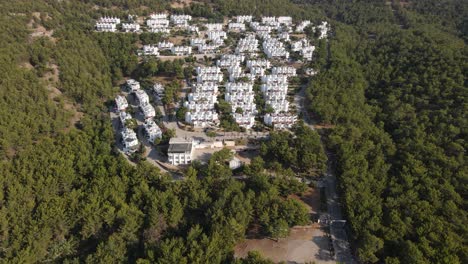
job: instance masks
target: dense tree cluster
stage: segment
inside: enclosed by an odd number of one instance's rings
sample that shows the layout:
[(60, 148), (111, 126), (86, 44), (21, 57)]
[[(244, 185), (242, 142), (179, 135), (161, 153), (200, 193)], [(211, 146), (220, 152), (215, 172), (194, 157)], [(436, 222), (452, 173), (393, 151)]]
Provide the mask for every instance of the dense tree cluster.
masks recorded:
[[(465, 236), (468, 230), (464, 224), (468, 217), (464, 207), (463, 195), (467, 191), (463, 182), (467, 172), (466, 161), (466, 106), (467, 90), (465, 77), (467, 56), (465, 43), (452, 35), (427, 26), (402, 15), (411, 15), (408, 11), (392, 14), (389, 8), (378, 25), (367, 18), (374, 16), (372, 12), (364, 11), (351, 14), (358, 20), (336, 17), (341, 21), (353, 26), (336, 24), (335, 37), (329, 43), (329, 61), (312, 81), (309, 90), (312, 111), (325, 122), (336, 124), (328, 139), (329, 146), (336, 154), (336, 165), (346, 213), (351, 225), (352, 235), (356, 243), (355, 250), (359, 259), (366, 262), (409, 263), (463, 263), (467, 261)], [(393, 24), (410, 21), (404, 29)]]
[(293, 129), (294, 134), (286, 131), (272, 132), (271, 131), (269, 139), (261, 144), (260, 152), (262, 157), (269, 163), (279, 162), (283, 167), (293, 169), (296, 171), (311, 173), (316, 175), (325, 172), (327, 159), (322, 144), (321, 145), (319, 134), (302, 123), (301, 123)]

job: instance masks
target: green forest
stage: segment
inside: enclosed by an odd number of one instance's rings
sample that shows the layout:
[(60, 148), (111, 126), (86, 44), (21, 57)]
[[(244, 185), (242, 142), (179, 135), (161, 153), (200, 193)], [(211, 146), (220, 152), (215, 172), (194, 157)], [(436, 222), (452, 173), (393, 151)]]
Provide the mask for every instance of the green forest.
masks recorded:
[[(467, 193), (468, 83), (468, 2), (461, 0), (358, 1), (338, 0), (214, 0), (200, 1), (184, 8), (173, 8), (164, 0), (127, 1), (113, 0), (58, 1), (54, 0), (0, 1), (0, 187), (0, 263), (272, 263), (254, 252), (244, 259), (234, 259), (233, 248), (254, 225), (264, 237), (278, 238), (286, 236), (289, 227), (310, 222), (307, 209), (290, 195), (302, 193), (307, 186), (295, 180), (296, 174), (322, 174), (330, 163), (338, 177), (341, 200), (354, 255), (361, 263), (468, 263)], [(328, 20), (333, 28), (329, 40), (317, 42), (313, 66), (319, 72), (308, 80), (307, 94), (310, 114), (322, 124), (333, 125), (319, 133), (300, 125), (295, 128), (295, 135), (276, 131), (260, 146), (260, 153), (244, 171), (248, 178), (244, 181), (235, 180), (226, 162), (231, 154), (224, 150), (214, 154), (206, 165), (194, 164), (186, 172), (184, 181), (175, 181), (144, 160), (132, 165), (117, 151), (109, 114), (109, 103), (117, 93), (123, 77), (147, 78), (156, 74), (171, 74), (174, 80), (183, 78), (182, 60), (167, 64), (150, 60), (139, 64), (135, 53), (137, 40), (145, 43), (160, 39), (157, 34), (97, 34), (93, 32), (93, 20), (103, 15), (125, 16), (129, 13), (142, 15), (163, 10), (206, 17), (213, 22), (236, 14), (269, 15), (291, 15), (295, 19)], [(176, 90), (179, 84), (175, 80), (170, 88)], [(172, 96), (164, 100), (171, 102), (178, 100)]]

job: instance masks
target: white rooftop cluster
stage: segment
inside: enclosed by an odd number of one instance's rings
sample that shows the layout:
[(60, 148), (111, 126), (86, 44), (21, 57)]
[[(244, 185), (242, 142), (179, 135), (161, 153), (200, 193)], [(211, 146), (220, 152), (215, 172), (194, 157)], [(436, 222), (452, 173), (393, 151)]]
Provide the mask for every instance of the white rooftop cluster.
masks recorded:
[(171, 49), (171, 51), (174, 55), (179, 56), (183, 56), (192, 54), (192, 47), (190, 46), (172, 46)]
[(223, 24), (219, 23), (207, 23), (208, 24), (205, 24), (206, 29), (207, 27), (207, 31), (222, 31), (223, 29)]
[(196, 127), (206, 127), (212, 125), (217, 125), (219, 120), (218, 115), (213, 107), (217, 102), (218, 86), (218, 82), (222, 81), (222, 73), (218, 67), (197, 67), (197, 79), (198, 83), (193, 85), (191, 94), (190, 92), (188, 96), (188, 101), (184, 102), (184, 106), (189, 109), (185, 115), (185, 122), (193, 125)]
[(98, 19), (95, 26), (97, 31), (106, 32), (113, 32), (117, 31), (117, 25), (121, 23), (120, 19), (116, 17), (100, 17), (102, 18)]
[(269, 75), (262, 77), (262, 83), (261, 90), (263, 93), (265, 99), (266, 105), (271, 107), (273, 111), (272, 113), (267, 113), (264, 117), (264, 123), (272, 126), (276, 129), (289, 128), (297, 121), (297, 117), (288, 113), (289, 109), (289, 103), (287, 100), (288, 85), (287, 80), (287, 76), (295, 74), (295, 69), (291, 67), (293, 70), (289, 69), (290, 67), (274, 67), (272, 71), (285, 73), (280, 75), (276, 74)]
[(229, 54), (226, 54), (222, 55), (221, 59), (217, 60), (217, 66), (221, 68), (227, 68), (235, 66), (240, 66), (240, 64), (244, 61), (245, 57), (243, 55)]
[(301, 55), (305, 60), (310, 61), (312, 60), (314, 49), (315, 51), (315, 46), (310, 45), (309, 41), (308, 40), (304, 38), (305, 39), (302, 39), (292, 43), (291, 46), (292, 51), (299, 52), (300, 52)]
[(143, 45), (142, 49), (141, 54), (145, 56), (159, 56), (159, 51), (158, 46), (149, 44), (151, 45)]
[(212, 67), (197, 67), (197, 81), (198, 83), (211, 82), (220, 83), (223, 79), (223, 75), (219, 67), (214, 66)]
[(232, 22), (228, 24), (228, 29), (231, 31), (239, 31), (237, 32), (245, 31), (246, 29), (246, 27), (244, 23), (234, 22)]
[(255, 120), (255, 116), (257, 113), (256, 104), (255, 106), (254, 99), (255, 95), (253, 91), (253, 84), (248, 82), (229, 82), (224, 86), (226, 87), (225, 100), (230, 103), (233, 115), (236, 122), (242, 127), (249, 129), (254, 125)]
[(257, 39), (256, 39), (254, 35), (249, 35), (244, 38), (242, 38), (238, 41), (237, 46), (235, 50), (236, 54), (256, 53), (259, 49), (258, 47), (259, 43)]
[(171, 50), (174, 45), (172, 42), (169, 42), (163, 41), (158, 43), (158, 49), (161, 50)]
[(239, 23), (242, 23), (251, 22), (253, 18), (251, 15), (241, 15), (236, 17), (236, 21)]
[(171, 21), (175, 27), (187, 28), (189, 25), (189, 21), (193, 20), (191, 19), (193, 18), (189, 15), (171, 15), (170, 20), (171, 18)]
[(151, 14), (146, 22), (150, 32), (157, 33), (168, 33), (170, 32), (169, 25), (168, 15), (164, 13), (161, 13), (157, 14)]
[(288, 66), (281, 66), (277, 67), (273, 67), (272, 70), (272, 75), (284, 75), (288, 77), (293, 77), (297, 75), (296, 73), (296, 69), (294, 67)]
[(140, 30), (140, 25), (138, 23), (132, 22), (134, 23), (122, 23), (122, 30), (125, 32), (139, 32)]
[(134, 92), (134, 93), (139, 103), (139, 106), (143, 114), (145, 119), (151, 119), (155, 117), (155, 108), (151, 105), (149, 101), (149, 97), (147, 93), (143, 90), (138, 90)]
[(289, 53), (285, 48), (282, 42), (275, 38), (268, 38), (263, 41), (263, 47), (264, 51), (268, 58), (283, 58), (288, 59), (289, 57)]

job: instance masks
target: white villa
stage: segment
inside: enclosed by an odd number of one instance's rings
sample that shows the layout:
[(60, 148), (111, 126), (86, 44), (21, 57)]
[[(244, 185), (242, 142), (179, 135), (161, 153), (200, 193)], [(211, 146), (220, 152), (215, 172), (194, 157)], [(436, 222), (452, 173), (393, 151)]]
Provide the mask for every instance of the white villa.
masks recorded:
[(253, 17), (250, 15), (241, 15), (236, 17), (236, 21), (239, 23), (251, 22)]
[(139, 32), (140, 30), (140, 25), (137, 23), (122, 23), (122, 30), (125, 32)]
[(151, 119), (155, 117), (156, 111), (155, 113), (155, 108), (149, 103), (143, 103), (145, 104), (140, 104), (140, 108), (143, 114), (145, 119)]
[(206, 29), (207, 27), (207, 31), (222, 31), (223, 29), (223, 24), (219, 23), (207, 23), (208, 24), (205, 24)]
[(96, 25), (96, 30), (100, 32), (116, 32), (117, 30), (117, 28), (116, 24), (110, 23), (105, 23), (97, 22)]
[(192, 47), (188, 46), (173, 46), (171, 49), (171, 51), (174, 55), (179, 56), (189, 55), (192, 54)]
[(240, 23), (232, 22), (228, 24), (228, 29), (231, 31), (236, 31), (240, 32), (241, 31), (245, 31), (246, 29), (246, 27), (244, 23)]
[(119, 112), (119, 117), (122, 127), (125, 127), (126, 125), (126, 121), (132, 119), (132, 116), (128, 113), (124, 111), (120, 111), (122, 112)]
[(146, 56), (159, 56), (159, 50), (157, 46), (155, 45), (143, 45), (142, 54)]
[(148, 104), (149, 102), (149, 97), (147, 93), (143, 90), (139, 89), (140, 90), (136, 90), (134, 93), (136, 97), (136, 98), (140, 105), (144, 104)]
[(133, 79), (129, 79), (126, 81), (126, 85), (128, 89), (130, 92), (134, 92), (138, 90), (140, 90), (140, 83), (137, 81)]
[(139, 144), (136, 134), (133, 130), (125, 127), (122, 131), (121, 134), (122, 135), (123, 151), (128, 154), (131, 153), (135, 152), (138, 148)]
[(117, 110), (120, 111), (125, 111), (128, 106), (128, 103), (125, 97), (120, 95), (118, 95), (115, 100)]
[(294, 67), (286, 66), (282, 66), (278, 67), (273, 67), (272, 70), (272, 74), (275, 75), (284, 75), (290, 77), (296, 76), (297, 75), (296, 70)]
[(159, 42), (158, 45), (158, 49), (163, 50), (171, 50), (172, 48), (173, 46), (174, 48), (174, 44), (170, 42), (162, 41), (164, 42)]
[(296, 115), (284, 114), (266, 114), (264, 117), (264, 123), (268, 125), (273, 126), (274, 129), (280, 129), (291, 128), (297, 121), (297, 117)]
[(162, 136), (162, 132), (158, 125), (153, 121), (155, 120), (148, 119), (144, 124), (145, 133), (148, 141), (152, 143), (156, 140), (155, 139), (163, 137)]

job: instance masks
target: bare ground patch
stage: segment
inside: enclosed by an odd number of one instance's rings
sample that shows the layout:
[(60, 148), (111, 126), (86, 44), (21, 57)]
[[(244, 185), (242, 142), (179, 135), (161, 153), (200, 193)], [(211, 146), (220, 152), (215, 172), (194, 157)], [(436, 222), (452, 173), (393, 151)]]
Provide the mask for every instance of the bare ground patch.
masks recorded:
[(268, 238), (258, 239), (247, 239), (237, 245), (234, 250), (234, 256), (237, 258), (246, 257), (249, 251), (258, 251), (265, 257), (275, 262), (279, 262), (284, 261), (288, 263), (304, 263), (313, 261), (316, 263), (335, 263), (331, 258), (328, 250), (329, 246), (329, 239), (323, 230), (319, 228), (318, 223), (310, 226), (303, 226), (293, 227), (290, 232), (290, 235), (277, 241)]
[[(296, 226), (290, 229), (290, 235), (277, 241), (270, 238), (255, 238), (247, 239), (237, 244), (234, 250), (234, 254), (236, 258), (246, 257), (249, 251), (258, 251), (265, 257), (270, 259), (275, 262), (298, 263), (314, 262), (317, 263), (335, 263), (330, 255), (330, 240), (326, 232), (318, 223), (305, 226)], [(309, 213), (314, 214), (318, 212), (320, 208), (320, 194), (316, 188), (308, 188), (301, 196), (293, 195), (289, 197), (303, 202), (308, 209)], [(255, 237), (255, 235), (251, 235), (250, 237)]]

